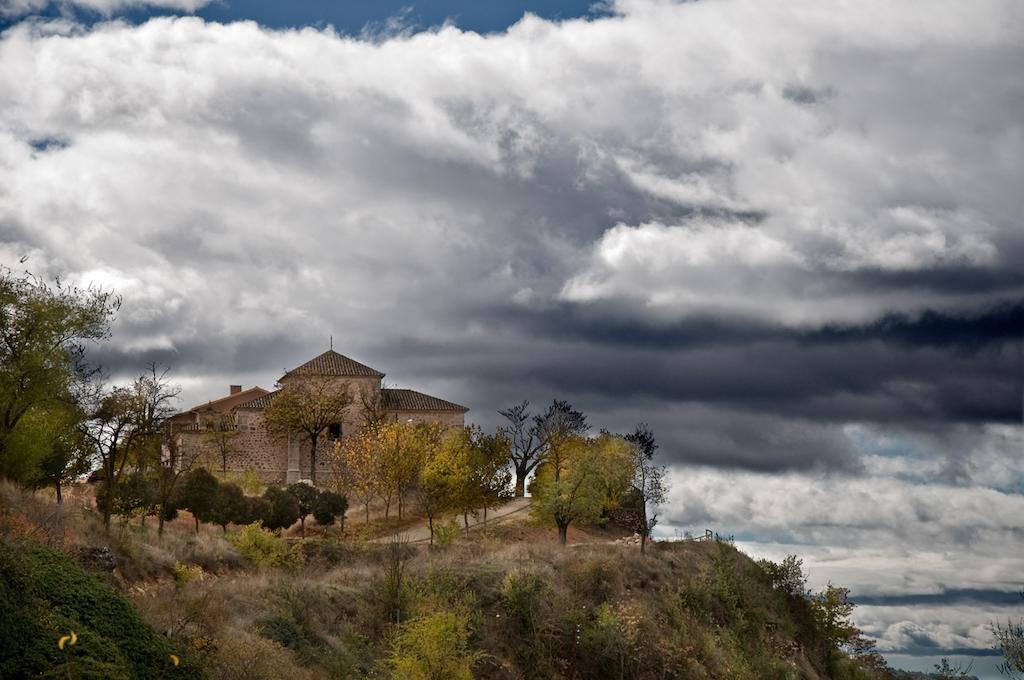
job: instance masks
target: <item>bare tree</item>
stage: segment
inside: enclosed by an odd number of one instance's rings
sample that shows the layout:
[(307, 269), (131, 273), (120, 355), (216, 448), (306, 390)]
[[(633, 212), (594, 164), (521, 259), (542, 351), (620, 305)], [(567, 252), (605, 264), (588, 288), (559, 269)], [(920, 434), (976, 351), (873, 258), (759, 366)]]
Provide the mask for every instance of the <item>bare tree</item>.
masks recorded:
[(206, 415), (201, 416), (201, 425), (203, 429), (202, 438), (211, 445), (220, 458), (222, 474), (227, 474), (227, 462), (230, 456), (236, 452), (234, 441), (240, 433), (237, 427), (234, 412), (221, 413), (217, 412), (212, 412)]
[(589, 427), (582, 412), (575, 409), (566, 401), (555, 400), (542, 414), (533, 415), (529, 410), (529, 402), (525, 401), (508, 409), (499, 412), (509, 423), (501, 432), (509, 443), (511, 460), (515, 474), (515, 496), (520, 497), (524, 496), (526, 479), (542, 460), (544, 455), (552, 445), (571, 437), (584, 435)]
[(657, 514), (648, 515), (648, 507), (663, 504), (667, 498), (666, 467), (654, 464), (653, 456), (658, 447), (653, 434), (646, 423), (640, 423), (633, 432), (623, 438), (632, 446), (633, 472), (632, 486), (638, 502), (640, 515), (638, 522), (638, 532), (641, 536), (641, 553), (645, 552), (646, 543), (650, 537), (657, 522)]
[[(97, 396), (98, 400), (84, 424), (83, 435), (90, 442), (99, 461), (104, 477), (103, 482), (109, 495), (121, 478), (126, 468), (131, 462), (135, 469), (143, 469), (155, 455), (159, 461), (164, 423), (174, 412), (173, 403), (178, 397), (181, 388), (171, 385), (167, 377), (167, 371), (158, 372), (156, 365), (151, 365), (149, 371), (139, 377), (130, 386), (116, 387), (107, 392), (100, 391)], [(109, 529), (112, 505), (107, 502), (103, 510), (105, 526)]]

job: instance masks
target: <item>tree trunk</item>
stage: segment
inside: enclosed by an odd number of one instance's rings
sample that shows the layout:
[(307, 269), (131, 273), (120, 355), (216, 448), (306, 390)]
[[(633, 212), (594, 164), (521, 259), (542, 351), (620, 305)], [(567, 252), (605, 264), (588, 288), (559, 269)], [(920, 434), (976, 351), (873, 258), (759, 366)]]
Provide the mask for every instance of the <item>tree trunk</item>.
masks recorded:
[(485, 505), (483, 509), (483, 530), (486, 535), (487, 527), (487, 519), (488, 509), (486, 505)]
[(515, 492), (515, 497), (525, 497), (525, 484), (527, 473), (517, 468), (516, 471)]
[(59, 478), (55, 482), (55, 486), (56, 502), (61, 505), (62, 502), (62, 486)]
[(647, 537), (646, 530), (645, 532), (641, 534), (641, 554), (645, 553), (645, 546), (647, 541)]
[(404, 498), (402, 493), (399, 493), (398, 498), (398, 518), (400, 522), (403, 518), (404, 512)]
[(463, 514), (464, 522), (465, 533), (468, 538), (469, 534), (468, 513), (464, 512)]
[(565, 546), (567, 543), (567, 531), (569, 524), (564, 522), (564, 524), (559, 522), (558, 524), (559, 536), (559, 540), (561, 545)]
[(390, 508), (392, 501), (391, 497), (389, 495), (385, 500), (385, 515), (384, 519), (386, 520), (389, 518)]
[(162, 506), (159, 510), (158, 527), (158, 536), (162, 536), (164, 532), (164, 526), (165, 522), (164, 515), (164, 509)]
[(305, 537), (304, 527), (305, 517), (300, 517), (300, 537), (303, 541)]
[(368, 502), (364, 503), (365, 515), (365, 524), (368, 525), (369, 523), (369, 501)]
[(434, 545), (434, 536), (433, 515), (428, 516), (428, 523), (430, 534), (429, 545), (432, 546)]
[(194, 514), (195, 530), (195, 532), (198, 536), (199, 532), (199, 519)]
[(314, 435), (310, 437), (311, 442), (310, 461), (310, 480), (313, 486), (316, 487), (316, 450), (318, 435)]

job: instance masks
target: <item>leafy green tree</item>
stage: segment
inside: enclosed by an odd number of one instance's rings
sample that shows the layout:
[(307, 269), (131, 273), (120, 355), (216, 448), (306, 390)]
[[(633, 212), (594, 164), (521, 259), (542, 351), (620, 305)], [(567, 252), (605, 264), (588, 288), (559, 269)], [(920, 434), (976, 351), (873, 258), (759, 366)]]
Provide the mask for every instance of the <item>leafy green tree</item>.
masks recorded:
[(186, 509), (193, 515), (196, 533), (199, 533), (199, 523), (213, 516), (213, 506), (219, 490), (220, 484), (219, 480), (205, 468), (197, 468), (186, 474), (179, 488), (175, 504), (179, 508)]
[(298, 507), (301, 537), (305, 538), (304, 524), (307, 517), (313, 512), (320, 495), (320, 492), (312, 485), (299, 482), (288, 486), (286, 490), (298, 500)]
[(271, 503), (265, 498), (261, 496), (245, 496), (245, 523), (252, 523), (259, 522), (261, 526), (265, 524), (272, 514), (273, 510)]
[[(417, 496), (419, 508), (428, 521), (428, 526), (430, 534), (429, 543), (433, 547), (435, 536), (435, 520), (453, 507), (451, 475), (451, 461), (446, 454), (449, 446), (442, 446), (437, 455), (432, 456), (426, 463), (421, 472), (417, 490)], [(450, 440), (446, 439), (445, 444)]]
[(140, 472), (134, 472), (124, 476), (120, 483), (114, 486), (103, 485), (98, 491), (96, 497), (97, 508), (103, 513), (117, 515), (126, 521), (133, 515), (141, 512), (144, 517), (154, 505), (156, 496), (154, 480), (149, 476)]
[(76, 408), (90, 387), (94, 372), (86, 361), (87, 346), (109, 337), (110, 324), (120, 304), (120, 298), (96, 288), (81, 288), (56, 282), (53, 286), (30, 274), (18, 275), (6, 268), (0, 268), (0, 477), (30, 484), (37, 475), (41, 459), (51, 452), (50, 446), (12, 446), (12, 438), (18, 436), (33, 414), (58, 408)]
[(310, 480), (316, 486), (317, 456), (317, 444), (322, 435), (333, 425), (338, 425), (344, 421), (346, 412), (353, 403), (352, 392), (348, 383), (312, 377), (299, 377), (291, 380), (282, 386), (264, 412), (264, 423), (269, 431), (283, 437), (298, 435), (304, 437), (310, 444)]
[(546, 452), (554, 445), (568, 438), (583, 436), (589, 427), (583, 412), (574, 409), (567, 401), (555, 400), (543, 413), (533, 415), (529, 409), (529, 402), (525, 401), (499, 412), (508, 422), (501, 432), (508, 442), (510, 459), (515, 473), (515, 496), (524, 497), (527, 477), (542, 461)]
[(39, 440), (46, 448), (46, 452), (39, 462), (38, 474), (33, 481), (33, 487), (40, 488), (48, 486), (54, 489), (56, 501), (61, 504), (63, 486), (72, 482), (80, 476), (88, 472), (91, 466), (90, 450), (78, 426), (82, 419), (81, 411), (76, 408), (57, 407), (51, 411), (41, 408), (37, 414), (43, 426), (52, 430)]
[(488, 510), (503, 503), (512, 497), (513, 491), (510, 487), (512, 480), (512, 473), (509, 467), (510, 454), (509, 441), (499, 432), (492, 435), (484, 434), (480, 428), (474, 427), (471, 430), (471, 462), (470, 467), (474, 486), (476, 490), (478, 506), (482, 509), (484, 526), (486, 526)]
[(806, 583), (807, 579), (804, 573), (802, 559), (795, 555), (789, 555), (778, 564), (766, 559), (760, 559), (757, 563), (769, 578), (772, 588), (784, 592), (791, 597), (805, 597), (807, 593)]
[(269, 486), (262, 496), (268, 503), (268, 513), (264, 519), (263, 523), (266, 528), (273, 530), (286, 529), (299, 520), (300, 512), (300, 504), (298, 499), (285, 488), (278, 486)]
[(336, 520), (340, 519), (342, 532), (344, 529), (344, 524), (345, 514), (348, 508), (348, 501), (345, 495), (328, 490), (323, 490), (319, 495), (313, 507), (312, 513), (317, 523), (323, 526), (330, 526), (334, 524)]
[(534, 498), (531, 513), (541, 521), (554, 524), (558, 528), (560, 543), (566, 544), (568, 527), (573, 523), (600, 521), (602, 513), (614, 499), (610, 498), (609, 490), (618, 489), (620, 494), (628, 488), (632, 472), (631, 448), (622, 438), (603, 433), (595, 438), (572, 437), (560, 440), (551, 447), (537, 471), (531, 490)]
[(226, 534), (227, 524), (243, 524), (248, 522), (248, 507), (245, 496), (240, 487), (231, 483), (220, 483), (214, 496), (213, 501), (200, 518), (203, 521), (207, 521), (219, 525)]
[(830, 582), (823, 590), (812, 597), (810, 601), (812, 614), (816, 622), (818, 630), (826, 645), (825, 656), (829, 674), (833, 674), (836, 652), (856, 639), (861, 632), (853, 625), (851, 618), (855, 605), (848, 600), (849, 589), (835, 586)]

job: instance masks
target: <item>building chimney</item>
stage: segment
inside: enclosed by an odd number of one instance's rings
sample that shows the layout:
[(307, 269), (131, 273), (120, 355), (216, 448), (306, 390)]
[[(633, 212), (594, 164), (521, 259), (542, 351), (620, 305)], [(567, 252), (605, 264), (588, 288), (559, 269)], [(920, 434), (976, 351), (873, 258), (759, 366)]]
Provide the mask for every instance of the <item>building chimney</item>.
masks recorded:
[(240, 393), (242, 390), (242, 386), (240, 385), (230, 385), (230, 395), (234, 395)]

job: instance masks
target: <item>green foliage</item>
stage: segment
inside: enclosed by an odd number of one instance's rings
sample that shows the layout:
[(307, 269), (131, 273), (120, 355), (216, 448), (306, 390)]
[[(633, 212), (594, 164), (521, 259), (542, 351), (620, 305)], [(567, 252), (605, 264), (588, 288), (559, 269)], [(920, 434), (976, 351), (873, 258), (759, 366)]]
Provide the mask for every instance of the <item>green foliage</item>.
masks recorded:
[(764, 572), (768, 578), (772, 588), (779, 590), (792, 597), (804, 597), (807, 593), (806, 584), (807, 580), (802, 567), (802, 560), (795, 555), (789, 555), (779, 564), (766, 559), (759, 560), (757, 564)]
[(448, 522), (438, 524), (434, 530), (434, 544), (440, 547), (446, 547), (451, 545), (459, 536), (461, 531), (458, 522), (451, 518)]
[(466, 615), (450, 611), (439, 611), (412, 620), (402, 625), (394, 639), (389, 659), (393, 677), (397, 680), (470, 680), (473, 676), (472, 669), (480, 654), (471, 650), (469, 642), (468, 619)]
[(286, 489), (298, 502), (299, 516), (302, 521), (311, 513), (320, 493), (318, 489), (309, 484), (300, 482), (289, 485)]
[(290, 546), (286, 540), (263, 528), (261, 523), (257, 521), (244, 527), (238, 531), (228, 535), (228, 540), (246, 560), (259, 567), (294, 567), (301, 566), (304, 558), (300, 546)]
[(220, 525), (225, 532), (228, 524), (242, 524), (251, 520), (248, 513), (249, 507), (242, 491), (238, 486), (228, 483), (220, 483), (213, 499), (205, 514), (199, 516), (201, 521), (208, 521)]
[(300, 519), (300, 501), (285, 488), (278, 486), (269, 486), (263, 494), (263, 499), (269, 504), (268, 508), (269, 512), (263, 519), (263, 525), (271, 530), (287, 529)]
[(266, 487), (257, 471), (251, 468), (239, 473), (229, 473), (224, 476), (224, 481), (235, 484), (241, 488), (244, 494), (251, 496), (261, 495), (264, 491)]
[(171, 569), (172, 575), (176, 588), (182, 589), (197, 578), (200, 572), (200, 568), (186, 566), (179, 562), (175, 562)]
[(507, 573), (501, 585), (500, 597), (509, 617), (519, 632), (532, 635), (538, 631), (542, 612), (550, 595), (550, 585), (537, 573), (520, 569), (516, 569)]
[(80, 288), (59, 283), (52, 286), (32, 275), (17, 275), (9, 269), (0, 267), (0, 477), (31, 484), (41, 475), (40, 465), (43, 459), (52, 452), (54, 439), (68, 428), (55, 429), (39, 415), (79, 403), (81, 394), (92, 375), (85, 361), (87, 344), (108, 338), (110, 325), (121, 301), (113, 295), (95, 288)]
[(110, 485), (105, 481), (98, 489), (96, 495), (97, 508), (102, 512), (109, 506), (111, 514), (120, 516), (126, 520), (134, 515), (148, 513), (157, 501), (157, 487), (156, 480), (149, 475), (138, 472), (134, 472), (123, 477), (114, 485)]
[(323, 656), (328, 648), (326, 641), (321, 637), (290, 615), (277, 615), (258, 622), (257, 629), (261, 635), (280, 644), (296, 653), (301, 663), (308, 665), (315, 663)]
[[(4, 643), (0, 652), (0, 676), (19, 677), (40, 674), (44, 677), (67, 677), (69, 671), (77, 678), (160, 678), (172, 670), (170, 654), (182, 655), (169, 642), (146, 625), (128, 601), (96, 577), (84, 571), (62, 553), (42, 547), (12, 547), (0, 542), (0, 604), (4, 613), (0, 629)], [(184, 661), (173, 677), (196, 678), (203, 676), (197, 668)], [(61, 652), (57, 645), (58, 638), (74, 630), (78, 641)]]
[(213, 514), (213, 507), (220, 484), (216, 477), (204, 468), (197, 468), (186, 474), (178, 486), (174, 503), (177, 507), (185, 509), (194, 515), (197, 528), (200, 521), (208, 521)]
[(603, 510), (616, 504), (620, 496), (628, 487), (633, 471), (630, 445), (619, 437), (603, 434), (596, 438), (590, 439), (574, 437), (563, 440), (552, 446), (536, 474), (532, 488), (534, 498), (531, 511), (538, 520), (558, 526), (561, 543), (565, 543), (568, 526), (575, 522), (599, 522)]
[(348, 502), (346, 496), (329, 490), (325, 490), (320, 493), (312, 509), (313, 516), (319, 525), (324, 526), (328, 526), (333, 525), (338, 518), (344, 519), (345, 514), (348, 508)]

